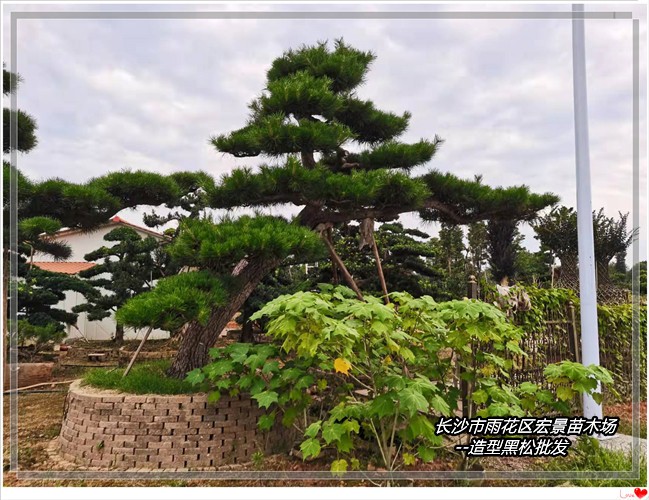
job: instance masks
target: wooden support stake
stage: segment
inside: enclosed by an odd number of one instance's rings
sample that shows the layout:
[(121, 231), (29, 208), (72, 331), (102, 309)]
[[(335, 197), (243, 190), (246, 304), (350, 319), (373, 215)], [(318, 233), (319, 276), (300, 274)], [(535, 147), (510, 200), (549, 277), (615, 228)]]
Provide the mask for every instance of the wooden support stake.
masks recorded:
[(336, 252), (331, 241), (325, 232), (322, 232), (321, 235), (323, 240), (329, 251), (331, 257), (340, 270), (344, 277), (347, 282), (356, 294), (359, 300), (364, 301), (364, 298), (361, 292), (353, 278), (349, 272), (341, 259)]
[(372, 247), (376, 263), (379, 278), (384, 296), (385, 303), (388, 304), (390, 303), (387, 287), (382, 267), (382, 265), (376, 242), (372, 234)]
[(137, 349), (133, 355), (123, 375), (123, 378), (127, 376), (133, 365), (142, 348), (148, 337), (152, 331), (153, 327), (151, 326), (148, 330), (144, 336)]

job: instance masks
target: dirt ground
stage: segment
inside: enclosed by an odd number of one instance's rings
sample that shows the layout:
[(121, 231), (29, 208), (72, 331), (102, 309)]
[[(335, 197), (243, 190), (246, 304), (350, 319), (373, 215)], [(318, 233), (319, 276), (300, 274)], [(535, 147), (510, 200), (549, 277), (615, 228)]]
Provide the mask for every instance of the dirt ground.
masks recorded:
[[(55, 392), (18, 394), (18, 457), (19, 469), (33, 471), (61, 470), (61, 464), (49, 455), (47, 448), (60, 431), (67, 385), (59, 385), (48, 389)], [(7, 472), (9, 464), (9, 398), (5, 397), (3, 402), (4, 408), (4, 468), (4, 486), (339, 486), (373, 486), (370, 481), (314, 480), (284, 480), (280, 481), (238, 480), (221, 481), (211, 480), (164, 481), (158, 480), (117, 481), (109, 480), (27, 480), (17, 478), (15, 474)], [(304, 462), (294, 457), (283, 455), (264, 456), (263, 463), (249, 464), (249, 470), (278, 471), (319, 471), (328, 469), (325, 461)], [(543, 459), (534, 458), (526, 459), (492, 457), (483, 461), (486, 470), (538, 470), (543, 463)], [(418, 464), (411, 470), (454, 470), (458, 464), (457, 459), (451, 456), (426, 464)], [(605, 407), (605, 415), (619, 416), (623, 422), (630, 426), (631, 411), (630, 404)], [(401, 481), (401, 486), (453, 486), (459, 483), (452, 481)], [(533, 486), (533, 481), (491, 481), (481, 484), (496, 486)], [(58, 379), (71, 379), (70, 373), (58, 373)], [(646, 419), (646, 403), (642, 403), (642, 419)], [(464, 485), (479, 486), (476, 481)]]

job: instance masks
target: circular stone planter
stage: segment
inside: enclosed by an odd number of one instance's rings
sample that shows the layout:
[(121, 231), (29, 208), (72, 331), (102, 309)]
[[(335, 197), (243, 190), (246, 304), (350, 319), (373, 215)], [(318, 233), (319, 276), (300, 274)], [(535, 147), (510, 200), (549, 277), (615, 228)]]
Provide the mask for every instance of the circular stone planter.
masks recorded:
[(255, 452), (272, 453), (289, 449), (292, 443), (291, 433), (280, 425), (268, 432), (259, 431), (256, 419), (265, 412), (247, 396), (223, 397), (216, 403), (207, 403), (207, 394), (177, 395), (133, 395), (83, 386), (77, 381), (70, 385), (59, 439), (59, 451), (64, 459), (84, 466), (123, 469), (135, 468), (158, 469), (193, 468), (203, 469), (248, 462)]

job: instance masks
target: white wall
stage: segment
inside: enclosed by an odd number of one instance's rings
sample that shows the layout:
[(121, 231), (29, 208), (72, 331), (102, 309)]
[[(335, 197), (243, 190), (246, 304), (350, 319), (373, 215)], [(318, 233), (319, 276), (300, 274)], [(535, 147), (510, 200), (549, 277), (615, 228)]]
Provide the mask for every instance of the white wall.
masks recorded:
[[(72, 251), (71, 256), (65, 261), (72, 262), (85, 262), (84, 256), (89, 253), (103, 246), (110, 246), (115, 243), (103, 239), (106, 234), (120, 225), (117, 224), (109, 224), (91, 232), (77, 232), (62, 236), (54, 239), (67, 243), (70, 247)], [(34, 257), (34, 261), (38, 261), (51, 262), (56, 260), (50, 255), (42, 254), (37, 252)], [(132, 228), (144, 239), (152, 234)]]
[[(103, 246), (110, 246), (116, 243), (102, 239), (107, 233), (116, 228), (119, 224), (109, 224), (94, 231), (85, 233), (78, 232), (66, 235), (56, 239), (64, 241), (70, 246), (73, 254), (65, 261), (72, 262), (85, 262), (84, 255)], [(79, 313), (76, 328), (72, 326), (67, 327), (68, 339), (84, 337), (88, 340), (109, 340), (115, 335), (115, 321), (113, 315), (100, 321), (89, 321), (86, 313)], [(70, 312), (73, 306), (85, 303), (83, 295), (74, 291), (67, 291), (65, 299), (56, 306)], [(126, 328), (124, 334), (125, 339), (140, 339), (146, 333), (146, 329), (136, 331), (132, 328)], [(149, 339), (165, 339), (170, 337), (169, 332), (157, 329), (151, 332)], [(36, 253), (33, 261), (41, 261), (50, 262), (54, 261), (53, 256)], [(142, 237), (146, 238), (152, 234), (132, 228)]]

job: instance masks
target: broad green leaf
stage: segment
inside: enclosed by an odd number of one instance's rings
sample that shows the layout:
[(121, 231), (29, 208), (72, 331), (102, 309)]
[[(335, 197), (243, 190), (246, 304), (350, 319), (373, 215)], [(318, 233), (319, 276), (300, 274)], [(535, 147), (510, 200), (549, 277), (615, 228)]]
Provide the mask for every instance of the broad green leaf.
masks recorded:
[(339, 452), (346, 453), (350, 452), (353, 447), (353, 443), (350, 434), (343, 434), (340, 438), (336, 443), (336, 446)]
[(205, 380), (205, 376), (201, 369), (197, 368), (187, 373), (185, 380), (191, 384), (196, 385), (204, 381)]
[(271, 413), (269, 414), (265, 414), (259, 417), (258, 422), (258, 426), (260, 430), (266, 431), (271, 429), (275, 421), (275, 413)]
[(421, 444), (418, 448), (417, 452), (421, 460), (425, 462), (429, 462), (435, 459), (437, 455), (436, 451), (432, 448), (427, 447)]
[(351, 419), (347, 420), (342, 423), (343, 428), (349, 433), (354, 433), (358, 434), (360, 430), (360, 427), (358, 421)]
[(282, 424), (287, 427), (292, 425), (295, 420), (301, 411), (296, 407), (289, 407), (284, 409), (284, 413), (282, 419)]
[(261, 392), (266, 389), (266, 384), (264, 380), (260, 378), (255, 378), (253, 382), (250, 387), (249, 392), (251, 396), (253, 396), (260, 393)]
[(212, 404), (216, 403), (220, 400), (221, 396), (221, 393), (217, 391), (213, 391), (208, 394), (208, 398), (207, 399), (208, 403)]
[(248, 353), (252, 345), (248, 343), (234, 343), (227, 346), (225, 350), (233, 361), (239, 363), (243, 363), (247, 358)]
[(257, 401), (259, 406), (263, 408), (268, 408), (272, 404), (278, 402), (278, 393), (273, 391), (265, 391), (255, 395), (251, 397)]
[(562, 401), (567, 401), (573, 398), (574, 394), (574, 392), (572, 388), (567, 386), (561, 386), (556, 389), (557, 397), (557, 398)]
[(479, 404), (482, 404), (487, 402), (489, 398), (489, 396), (486, 391), (485, 391), (481, 389), (480, 390), (474, 391), (471, 396), (471, 399), (475, 402)]
[(524, 382), (520, 384), (519, 389), (522, 393), (527, 394), (533, 394), (537, 392), (539, 387), (535, 384), (531, 382)]
[(446, 401), (439, 395), (436, 395), (431, 399), (430, 406), (444, 416), (448, 416), (452, 413), (450, 407)]
[(396, 406), (390, 394), (382, 394), (373, 400), (370, 405), (370, 410), (372, 413), (380, 418), (390, 415), (394, 414)]
[(342, 424), (327, 422), (325, 422), (322, 427), (322, 436), (326, 443), (329, 444), (334, 441), (338, 441), (345, 432), (345, 429)]
[(304, 435), (310, 438), (315, 438), (315, 437), (318, 433), (320, 430), (322, 425), (322, 421), (318, 421), (313, 423), (305, 430)]
[(346, 472), (348, 468), (348, 464), (346, 460), (344, 459), (340, 459), (332, 462), (330, 471), (336, 475), (342, 475), (340, 474)]
[(431, 438), (435, 436), (435, 427), (425, 415), (417, 414), (411, 418), (407, 428), (407, 430), (413, 440), (422, 437), (430, 440)]
[(414, 465), (415, 461), (415, 456), (407, 452), (402, 454), (403, 461), (406, 466)]
[(229, 360), (221, 360), (210, 364), (205, 367), (205, 370), (211, 379), (215, 379), (220, 377), (234, 368), (233, 362)]
[(410, 387), (408, 387), (398, 392), (398, 399), (402, 408), (411, 415), (413, 415), (418, 411), (424, 411), (428, 410), (429, 404), (425, 397), (419, 392)]
[(321, 446), (318, 440), (311, 438), (309, 438), (300, 445), (300, 449), (303, 455), (303, 459), (307, 459), (313, 457), (317, 457), (321, 450)]
[(276, 359), (271, 361), (267, 361), (263, 367), (262, 372), (264, 374), (275, 373), (280, 370), (279, 369), (279, 363)]

